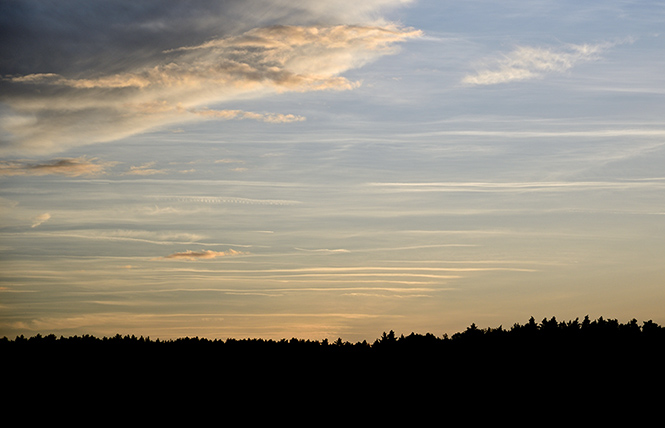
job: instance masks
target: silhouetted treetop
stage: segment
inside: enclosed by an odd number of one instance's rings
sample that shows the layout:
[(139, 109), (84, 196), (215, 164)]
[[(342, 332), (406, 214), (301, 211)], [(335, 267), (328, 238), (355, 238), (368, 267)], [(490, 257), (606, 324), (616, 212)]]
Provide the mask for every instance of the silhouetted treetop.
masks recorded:
[(627, 341), (657, 344), (662, 344), (665, 340), (665, 328), (655, 323), (651, 320), (643, 322), (641, 326), (635, 318), (624, 324), (614, 319), (604, 319), (602, 316), (592, 321), (586, 315), (583, 320), (558, 321), (555, 317), (548, 319), (544, 318), (539, 324), (532, 316), (524, 326), (516, 323), (509, 329), (505, 329), (501, 326), (494, 328), (479, 328), (474, 322), (462, 332), (455, 333), (450, 337), (446, 334), (438, 337), (431, 333), (419, 334), (413, 332), (406, 336), (397, 337), (394, 331), (385, 332), (371, 344), (366, 341), (351, 343), (340, 338), (333, 341), (323, 340), (307, 340), (295, 338), (278, 340), (255, 338), (245, 338), (211, 339), (195, 337), (186, 337), (164, 340), (152, 340), (148, 337), (116, 334), (115, 336), (98, 338), (90, 335), (63, 337), (50, 334), (44, 336), (40, 334), (27, 338), (21, 335), (12, 340), (4, 336), (0, 341), (0, 350), (5, 351), (18, 348), (61, 348), (69, 346), (110, 349), (165, 349), (169, 348), (210, 349), (233, 349), (282, 351), (289, 350), (349, 349), (380, 350), (446, 346), (450, 349), (467, 345), (513, 345), (523, 343), (540, 344), (544, 343), (571, 344), (598, 343), (619, 344)]

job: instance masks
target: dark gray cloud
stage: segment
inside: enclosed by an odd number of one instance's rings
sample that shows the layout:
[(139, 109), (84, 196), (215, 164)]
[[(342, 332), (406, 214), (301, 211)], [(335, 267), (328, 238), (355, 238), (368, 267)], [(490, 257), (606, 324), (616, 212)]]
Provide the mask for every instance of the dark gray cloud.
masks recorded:
[(186, 43), (202, 42), (211, 37), (228, 34), (242, 27), (241, 21), (234, 17), (233, 4), (239, 2), (206, 0), (200, 1), (157, 0), (134, 1), (120, 0), (95, 1), (81, 0), (46, 1), (34, 0), (4, 1), (0, 6), (0, 53), (3, 74), (57, 73), (62, 74), (76, 73), (82, 70), (104, 70), (108, 72), (117, 72), (134, 63), (150, 61), (160, 51)]
[(0, 62), (3, 75), (22, 75), (36, 73), (76, 74), (82, 70), (102, 70), (106, 73), (122, 72), (126, 68), (160, 59), (159, 54), (164, 50), (203, 43), (207, 40), (242, 33), (252, 28), (279, 24), (286, 25), (324, 25), (365, 22), (378, 12), (388, 7), (408, 3), (404, 0), (368, 0), (359, 6), (348, 0), (340, 0), (332, 3), (310, 0), (296, 2), (284, 0), (112, 0), (99, 1), (77, 0), (44, 1), (40, 0), (9, 0), (0, 3)]

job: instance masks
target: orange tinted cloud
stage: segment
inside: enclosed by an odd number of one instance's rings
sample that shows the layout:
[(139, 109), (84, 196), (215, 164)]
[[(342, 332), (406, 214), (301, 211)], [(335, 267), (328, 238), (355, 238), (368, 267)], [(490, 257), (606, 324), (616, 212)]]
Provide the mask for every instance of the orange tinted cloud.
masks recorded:
[(31, 227), (34, 228), (42, 224), (47, 221), (52, 217), (49, 213), (45, 213), (36, 217), (33, 221), (33, 223)]
[(187, 261), (202, 260), (207, 260), (214, 259), (220, 257), (243, 255), (247, 253), (229, 249), (229, 250), (220, 252), (209, 250), (193, 251), (177, 252), (164, 257), (164, 259), (187, 260)]
[(190, 110), (190, 112), (200, 116), (225, 120), (242, 120), (246, 119), (255, 120), (271, 123), (287, 123), (304, 121), (306, 117), (289, 114), (267, 113), (257, 113), (238, 110), (220, 110), (202, 109), (200, 110)]

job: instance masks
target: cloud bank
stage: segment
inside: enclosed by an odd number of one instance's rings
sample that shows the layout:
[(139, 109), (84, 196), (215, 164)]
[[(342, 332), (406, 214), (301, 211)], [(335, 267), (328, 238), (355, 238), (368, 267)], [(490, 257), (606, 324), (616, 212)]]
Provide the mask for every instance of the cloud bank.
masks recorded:
[(611, 44), (589, 44), (577, 45), (573, 44), (562, 48), (544, 48), (525, 46), (520, 46), (511, 52), (491, 61), (475, 74), (469, 74), (462, 79), (463, 83), (469, 85), (491, 85), (538, 78), (550, 73), (560, 73), (565, 72), (579, 63), (598, 59), (601, 52), (612, 46)]
[[(0, 51), (8, 56), (2, 61), (0, 101), (4, 104), (1, 126), (2, 152), (10, 154), (27, 152), (47, 154), (86, 144), (115, 140), (176, 122), (209, 119), (249, 119), (272, 123), (298, 122), (305, 118), (291, 113), (247, 112), (235, 109), (212, 110), (213, 105), (230, 104), (237, 100), (280, 93), (354, 89), (361, 83), (347, 80), (342, 73), (394, 52), (396, 43), (420, 36), (419, 31), (383, 21), (374, 17), (385, 8), (408, 3), (400, 0), (375, 0), (351, 7), (351, 1), (327, 2), (304, 1), (292, 6), (286, 1), (260, 1), (198, 2), (195, 8), (184, 10), (182, 2), (142, 2), (138, 5), (120, 0), (112, 2), (68, 2), (60, 11), (30, 0), (6, 7), (9, 17), (2, 20), (9, 34)], [(66, 21), (71, 24), (66, 30), (53, 28), (46, 13), (65, 14), (68, 10), (71, 14)], [(51, 47), (45, 52), (39, 42)], [(44, 57), (33, 59), (41, 51)], [(73, 10), (76, 4), (83, 10)]]

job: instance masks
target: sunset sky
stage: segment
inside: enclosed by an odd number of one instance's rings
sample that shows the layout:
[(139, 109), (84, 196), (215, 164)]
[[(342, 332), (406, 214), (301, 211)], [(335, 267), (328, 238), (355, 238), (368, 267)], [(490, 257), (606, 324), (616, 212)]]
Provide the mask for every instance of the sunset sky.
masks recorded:
[(176, 337), (375, 340), (382, 332), (452, 334), (473, 323), (484, 328), (525, 323), (530, 317), (635, 319), (665, 324), (665, 23), (665, 5), (662, 1), (476, 0), (336, 0), (66, 1), (4, 0), (0, 7), (0, 336), (133, 334), (165, 339)]

